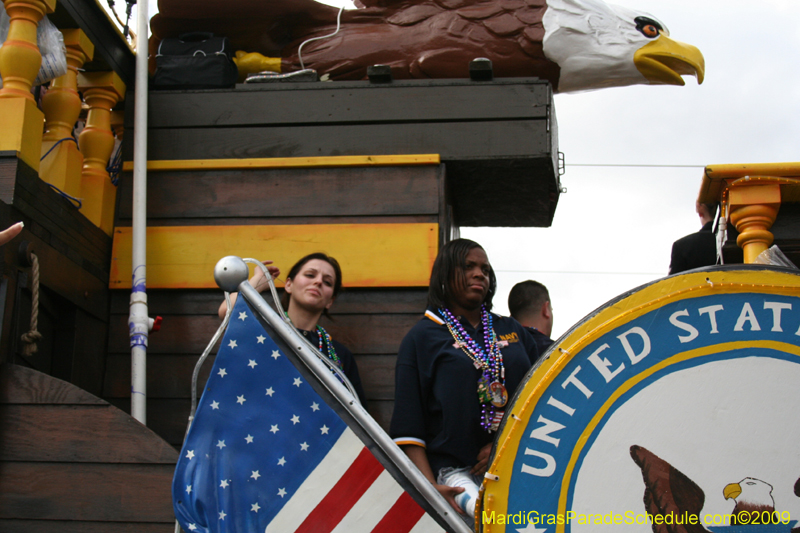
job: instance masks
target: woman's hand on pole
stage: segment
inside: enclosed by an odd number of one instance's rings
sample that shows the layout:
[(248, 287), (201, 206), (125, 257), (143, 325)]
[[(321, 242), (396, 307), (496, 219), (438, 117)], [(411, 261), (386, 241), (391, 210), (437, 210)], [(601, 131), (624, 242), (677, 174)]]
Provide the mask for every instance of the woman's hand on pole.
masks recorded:
[[(251, 285), (258, 291), (261, 292), (268, 287), (262, 268), (256, 267), (254, 276), (249, 281)], [(272, 266), (273, 261), (269, 260), (262, 261), (272, 278), (273, 279), (277, 278), (280, 274), (280, 270), (277, 266)]]
[(462, 493), (465, 489), (464, 487), (455, 487), (451, 486), (434, 484), (434, 488), (444, 497), (453, 508), (457, 512), (462, 515), (466, 515), (466, 512), (460, 508), (460, 506), (456, 503), (455, 498), (458, 494)]

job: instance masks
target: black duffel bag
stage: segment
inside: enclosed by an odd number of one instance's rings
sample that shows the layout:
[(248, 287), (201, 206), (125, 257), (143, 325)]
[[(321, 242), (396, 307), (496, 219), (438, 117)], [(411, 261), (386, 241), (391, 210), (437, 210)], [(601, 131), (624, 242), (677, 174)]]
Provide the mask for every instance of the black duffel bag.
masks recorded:
[(169, 38), (161, 40), (156, 57), (156, 69), (152, 84), (153, 89), (191, 89), (230, 88), (234, 86), (238, 78), (238, 70), (232, 59), (231, 46), (227, 37), (214, 36), (211, 32), (194, 32), (181, 35), (177, 38)]

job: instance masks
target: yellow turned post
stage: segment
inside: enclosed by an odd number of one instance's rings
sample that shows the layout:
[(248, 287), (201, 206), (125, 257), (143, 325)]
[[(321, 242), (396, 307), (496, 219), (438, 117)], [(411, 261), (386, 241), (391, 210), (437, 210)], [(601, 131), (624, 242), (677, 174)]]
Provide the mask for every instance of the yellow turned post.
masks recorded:
[(769, 231), (775, 221), (782, 201), (797, 202), (800, 198), (800, 163), (791, 163), (709, 165), (706, 169), (698, 200), (704, 203), (722, 202), (723, 208), (723, 215), (727, 215), (740, 234), (736, 243), (744, 250), (744, 263), (753, 263), (760, 253), (769, 248), (773, 241), (773, 234)]
[(51, 13), (55, 10), (56, 0), (3, 0), (4, 6), (10, 20), (9, 31), (5, 42), (0, 50), (0, 76), (3, 80), (3, 87), (0, 91), (0, 115), (2, 122), (0, 129), (0, 151), (11, 150), (18, 152), (18, 157), (34, 169), (38, 171), (41, 152), (43, 114), (38, 108), (30, 91), (41, 64), (41, 55), (37, 43), (37, 31), (38, 23), (46, 13)]
[(93, 57), (94, 46), (84, 32), (79, 29), (62, 30), (66, 49), (68, 72), (52, 82), (48, 91), (42, 99), (42, 107), (46, 120), (41, 155), (45, 159), (41, 160), (40, 176), (43, 180), (53, 185), (70, 196), (76, 197), (80, 196), (83, 156), (75, 143), (69, 140), (62, 142), (53, 148), (60, 141), (71, 138), (73, 128), (80, 115), (81, 107), (81, 99), (78, 93), (78, 69)]
[(89, 107), (86, 125), (79, 138), (80, 148), (84, 158), (81, 183), (82, 213), (91, 221), (109, 235), (112, 233), (116, 188), (111, 182), (106, 168), (114, 147), (114, 136), (111, 129), (111, 110), (125, 95), (125, 85), (115, 72), (92, 72), (79, 74), (78, 85), (84, 96), (84, 100)]
[(739, 233), (737, 244), (744, 250), (744, 263), (754, 263), (758, 255), (770, 247), (773, 241), (773, 235), (769, 230), (772, 226), (777, 216), (781, 201), (781, 193), (779, 184), (768, 185), (736, 187), (730, 189), (729, 200), (730, 218)]

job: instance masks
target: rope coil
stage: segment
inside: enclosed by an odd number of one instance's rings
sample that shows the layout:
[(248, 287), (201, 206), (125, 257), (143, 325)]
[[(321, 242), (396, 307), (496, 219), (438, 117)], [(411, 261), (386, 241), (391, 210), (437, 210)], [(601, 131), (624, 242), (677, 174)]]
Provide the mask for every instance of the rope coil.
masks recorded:
[(38, 329), (39, 286), (39, 279), (40, 275), (38, 258), (35, 254), (31, 253), (32, 271), (32, 282), (31, 287), (32, 295), (30, 331), (22, 335), (21, 339), (23, 343), (22, 350), (22, 355), (30, 357), (38, 351), (37, 342), (43, 338)]

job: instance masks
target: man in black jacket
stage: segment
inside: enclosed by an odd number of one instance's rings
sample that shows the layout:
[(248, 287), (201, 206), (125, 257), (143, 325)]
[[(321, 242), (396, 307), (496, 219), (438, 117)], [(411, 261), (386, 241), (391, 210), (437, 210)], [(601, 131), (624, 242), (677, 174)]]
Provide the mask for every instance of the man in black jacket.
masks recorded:
[(700, 231), (686, 236), (674, 242), (672, 250), (669, 274), (673, 274), (706, 266), (713, 266), (717, 263), (716, 242), (715, 236), (712, 230), (714, 217), (716, 210), (716, 204), (702, 204), (698, 202), (696, 206), (696, 211), (703, 225)]

